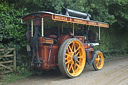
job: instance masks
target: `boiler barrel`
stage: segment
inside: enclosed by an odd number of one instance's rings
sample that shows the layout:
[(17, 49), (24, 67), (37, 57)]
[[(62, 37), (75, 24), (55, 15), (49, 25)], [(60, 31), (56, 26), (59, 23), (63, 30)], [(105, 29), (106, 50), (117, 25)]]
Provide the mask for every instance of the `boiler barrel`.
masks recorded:
[(61, 13), (64, 15), (72, 16), (80, 18), (89, 19), (90, 19), (91, 15), (89, 14), (76, 11), (70, 9), (64, 8), (62, 8)]

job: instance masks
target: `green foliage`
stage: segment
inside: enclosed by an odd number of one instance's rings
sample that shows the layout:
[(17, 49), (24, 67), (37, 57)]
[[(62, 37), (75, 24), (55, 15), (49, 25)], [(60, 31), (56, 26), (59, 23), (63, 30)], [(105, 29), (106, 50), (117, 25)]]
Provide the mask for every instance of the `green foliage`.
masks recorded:
[(114, 52), (115, 53), (126, 53), (127, 51), (127, 46), (128, 38), (127, 40), (128, 26), (127, 24), (128, 20), (128, 0), (103, 0), (105, 1), (93, 0), (21, 0), (17, 1), (13, 0), (8, 0), (4, 1), (4, 0), (0, 2), (0, 41), (5, 44), (15, 45), (14, 44), (21, 46), (25, 46), (26, 44), (26, 38), (25, 36), (26, 28), (25, 26), (20, 24), (21, 17), (27, 14), (32, 12), (44, 10), (47, 11), (55, 12), (59, 13), (59, 12), (63, 7), (79, 11), (88, 13), (92, 15), (92, 19), (94, 20), (106, 22), (110, 24), (110, 29), (106, 29), (102, 30), (102, 34), (100, 44), (101, 42), (100, 48), (103, 52), (108, 53)]
[(20, 24), (21, 17), (29, 13), (43, 10), (48, 11), (55, 12), (59, 13), (61, 9), (63, 7), (79, 11), (88, 13), (92, 15), (92, 19), (98, 21), (108, 22), (110, 25), (110, 29), (103, 29), (102, 32), (101, 40), (100, 42), (101, 44), (99, 49), (106, 53), (124, 53), (122, 52), (126, 53), (127, 51), (127, 46), (128, 38), (127, 40), (128, 26), (127, 24), (128, 20), (128, 0), (103, 0), (105, 1), (93, 0), (21, 0), (17, 1), (9, 0), (4, 1), (0, 2), (0, 41), (2, 41), (5, 45), (5, 41), (7, 46), (7, 44), (13, 45), (15, 44), (21, 46), (25, 46), (26, 44), (26, 35), (25, 37), (26, 28), (25, 26)]
[[(22, 8), (16, 9), (14, 5), (15, 4), (10, 4), (10, 5), (6, 2), (2, 2), (4, 3), (0, 3), (1, 12), (0, 15), (0, 34), (2, 34), (2, 39), (9, 40), (11, 39), (14, 44), (19, 44), (23, 46), (25, 45), (25, 41), (24, 41), (25, 39), (25, 33), (26, 29), (20, 24), (21, 18), (22, 15), (23, 17), (23, 14), (26, 9), (27, 8)], [(22, 40), (23, 42), (21, 42)]]

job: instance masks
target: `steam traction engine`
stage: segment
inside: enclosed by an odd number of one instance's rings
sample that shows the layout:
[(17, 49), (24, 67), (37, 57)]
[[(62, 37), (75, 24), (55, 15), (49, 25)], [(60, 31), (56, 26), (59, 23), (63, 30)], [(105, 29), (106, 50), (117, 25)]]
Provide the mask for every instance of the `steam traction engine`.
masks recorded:
[(108, 28), (110, 26), (106, 23), (90, 20), (91, 15), (89, 14), (84, 13), (64, 8), (63, 8), (60, 14), (50, 13), (52, 12), (41, 11), (29, 14), (23, 17), (22, 20), (27, 26), (27, 33), (26, 31), (27, 39), (27, 50), (32, 59), (31, 66), (32, 66), (36, 69), (45, 70), (50, 70), (55, 68), (58, 66), (60, 70), (66, 77), (70, 77), (71, 78), (79, 76), (82, 72), (85, 66), (86, 62), (93, 66), (95, 70), (101, 70), (104, 64), (104, 58), (102, 52), (98, 51), (94, 51), (94, 46), (99, 45), (99, 43), (97, 43), (96, 38), (97, 34), (89, 29), (89, 26), (95, 26), (99, 27), (99, 40), (100, 38), (100, 27), (104, 27)]

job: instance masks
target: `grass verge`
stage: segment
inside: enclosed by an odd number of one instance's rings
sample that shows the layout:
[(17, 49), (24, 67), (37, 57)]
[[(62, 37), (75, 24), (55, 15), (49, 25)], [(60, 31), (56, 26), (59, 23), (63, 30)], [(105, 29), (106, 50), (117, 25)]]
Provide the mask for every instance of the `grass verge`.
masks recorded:
[(17, 72), (16, 73), (12, 73), (0, 76), (0, 85), (5, 85), (5, 84), (13, 82), (17, 80), (29, 77), (35, 74), (37, 74), (37, 72), (32, 69), (25, 68), (27, 67), (27, 65), (23, 65), (19, 67), (17, 67)]

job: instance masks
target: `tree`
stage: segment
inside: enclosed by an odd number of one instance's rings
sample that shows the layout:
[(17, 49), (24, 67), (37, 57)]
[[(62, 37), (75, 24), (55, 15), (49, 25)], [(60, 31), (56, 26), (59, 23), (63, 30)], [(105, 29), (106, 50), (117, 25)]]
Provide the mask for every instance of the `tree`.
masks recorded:
[[(127, 42), (128, 42), (127, 36), (128, 32), (128, 24), (127, 26), (128, 18), (128, 0), (101, 0), (103, 1), (95, 0), (17, 0), (4, 0), (0, 2), (0, 37), (2, 41), (1, 42), (5, 44), (11, 43), (16, 44), (23, 46), (25, 46), (26, 40), (25, 36), (26, 30), (25, 26), (20, 24), (21, 17), (29, 13), (35, 12), (38, 11), (46, 11), (58, 13), (60, 12), (61, 8), (67, 8), (83, 12), (88, 13), (92, 15), (92, 20), (100, 21), (109, 23), (110, 25), (110, 29), (108, 30), (105, 29), (103, 32), (102, 36), (102, 40), (99, 42), (104, 43), (99, 47), (105, 52), (120, 52), (121, 49), (123, 53), (125, 51), (127, 51), (126, 48), (128, 46)], [(120, 43), (123, 43), (123, 45), (120, 45)], [(108, 44), (103, 44), (106, 43)], [(3, 37), (3, 41), (2, 39)]]

